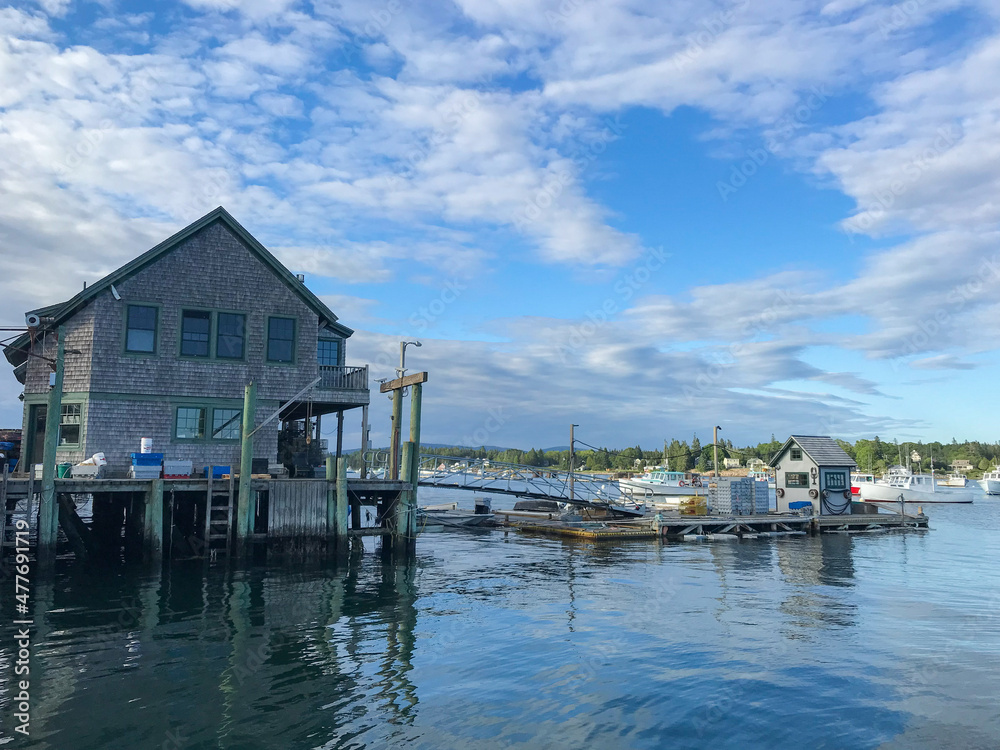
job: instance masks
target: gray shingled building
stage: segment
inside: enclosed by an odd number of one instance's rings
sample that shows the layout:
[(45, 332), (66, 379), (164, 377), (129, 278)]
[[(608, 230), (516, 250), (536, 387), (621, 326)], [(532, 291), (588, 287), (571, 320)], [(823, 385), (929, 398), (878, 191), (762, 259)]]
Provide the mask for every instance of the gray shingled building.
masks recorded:
[(776, 471), (777, 510), (783, 513), (807, 503), (811, 504), (814, 512), (823, 515), (842, 515), (851, 513), (851, 473), (856, 467), (855, 462), (833, 438), (822, 436), (792, 435), (768, 463)]
[[(66, 329), (66, 356), (57, 461), (75, 463), (99, 451), (107, 454), (110, 476), (123, 475), (142, 438), (152, 438), (154, 450), (174, 459), (191, 459), (195, 465), (238, 465), (244, 388), (252, 379), (257, 385), (257, 424), (318, 377), (321, 382), (282, 412), (281, 421), (317, 436), (322, 415), (338, 414), (338, 446), (343, 434), (343, 411), (369, 404), (368, 368), (345, 366), (345, 342), (354, 332), (339, 322), (335, 314), (224, 210), (220, 207), (63, 303), (31, 311), (39, 322), (4, 351), (24, 389), (23, 466), (41, 462), (46, 418), (46, 401), (59, 325)], [(254, 436), (254, 456), (275, 461), (278, 453), (279, 421), (275, 419)]]

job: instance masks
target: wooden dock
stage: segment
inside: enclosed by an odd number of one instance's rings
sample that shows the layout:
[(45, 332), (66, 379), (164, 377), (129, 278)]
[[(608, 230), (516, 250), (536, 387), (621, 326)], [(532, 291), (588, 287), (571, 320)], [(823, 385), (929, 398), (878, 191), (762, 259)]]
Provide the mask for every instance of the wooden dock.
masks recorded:
[(865, 513), (837, 516), (805, 516), (786, 514), (774, 514), (750, 516), (688, 516), (660, 514), (631, 520), (582, 521), (572, 522), (560, 521), (555, 513), (540, 513), (495, 511), (495, 523), (530, 534), (566, 537), (608, 542), (645, 539), (701, 540), (796, 536), (837, 533), (875, 533), (892, 530), (922, 528), (928, 528), (928, 518), (925, 514), (904, 516), (886, 513)]
[[(238, 477), (178, 479), (104, 479), (56, 478), (54, 484), (60, 531), (78, 558), (119, 556), (148, 559), (203, 557), (213, 559), (232, 556), (240, 546), (237, 534)], [(341, 459), (341, 481), (331, 469), (329, 479), (281, 479), (254, 477), (248, 482), (250, 532), (246, 544), (272, 543), (288, 549), (335, 548), (356, 537), (375, 536), (396, 538), (406, 534), (407, 512), (416, 505), (406, 499), (414, 486), (407, 480), (346, 479), (346, 460)], [(32, 538), (38, 535), (42, 482), (31, 477), (4, 475), (0, 480), (0, 554), (14, 546), (14, 530), (27, 524)], [(371, 508), (375, 526), (362, 524), (362, 508)], [(77, 513), (79, 506), (89, 506), (92, 516), (84, 522)]]

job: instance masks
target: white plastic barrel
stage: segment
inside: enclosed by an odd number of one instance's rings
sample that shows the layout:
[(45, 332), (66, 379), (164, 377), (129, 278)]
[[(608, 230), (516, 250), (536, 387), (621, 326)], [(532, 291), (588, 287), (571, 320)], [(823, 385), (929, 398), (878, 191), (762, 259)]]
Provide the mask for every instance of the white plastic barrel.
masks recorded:
[(151, 453), (153, 449), (153, 438), (141, 438), (140, 444), (141, 448), (141, 453)]

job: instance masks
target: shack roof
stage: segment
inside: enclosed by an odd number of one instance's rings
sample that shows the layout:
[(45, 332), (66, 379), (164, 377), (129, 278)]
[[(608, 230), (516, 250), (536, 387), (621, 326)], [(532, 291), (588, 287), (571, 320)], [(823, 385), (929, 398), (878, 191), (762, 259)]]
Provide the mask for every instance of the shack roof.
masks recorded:
[[(148, 266), (176, 248), (187, 239), (216, 222), (224, 224), (262, 261), (296, 294), (319, 315), (321, 325), (325, 325), (345, 337), (351, 336), (355, 331), (337, 322), (337, 316), (272, 254), (224, 209), (220, 206), (157, 245), (83, 290), (66, 302), (28, 311), (43, 317), (44, 329), (51, 329), (71, 317), (99, 294)], [(23, 334), (4, 348), (4, 353), (8, 361), (16, 368), (24, 364), (28, 357), (27, 351), (29, 342), (29, 334)]]
[(768, 465), (775, 468), (784, 454), (785, 454), (794, 443), (819, 466), (856, 466), (856, 463), (833, 438), (825, 436), (814, 436), (792, 435), (770, 461)]

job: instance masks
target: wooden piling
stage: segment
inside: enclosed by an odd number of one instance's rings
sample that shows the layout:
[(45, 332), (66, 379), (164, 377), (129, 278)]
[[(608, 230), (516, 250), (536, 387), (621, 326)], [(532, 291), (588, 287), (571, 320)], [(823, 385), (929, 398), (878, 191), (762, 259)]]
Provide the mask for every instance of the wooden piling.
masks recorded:
[[(55, 548), (58, 532), (58, 506), (56, 500), (55, 482), (56, 474), (56, 457), (61, 411), (65, 349), (65, 328), (60, 326), (57, 333), (58, 338), (54, 386), (49, 390), (46, 415), (46, 428), (43, 453), (42, 488), (39, 509), (38, 540), (38, 550), (41, 558), (46, 559)], [(29, 471), (34, 471), (34, 467), (29, 465)]]
[(398, 388), (392, 391), (391, 439), (390, 442), (390, 465), (389, 478), (397, 480), (400, 478), (400, 450), (402, 407), (402, 389)]
[(146, 533), (146, 551), (148, 559), (155, 562), (161, 559), (163, 551), (163, 502), (164, 484), (162, 479), (153, 479), (146, 495), (145, 529)]
[[(245, 394), (242, 418), (242, 441), (236, 528), (238, 548), (242, 550), (244, 545), (252, 534), (254, 509), (251, 499), (251, 483), (253, 448), (253, 438), (252, 434), (254, 430), (256, 406), (256, 383), (252, 382), (245, 387)], [(209, 482), (211, 487), (211, 476)]]
[(325, 461), (325, 471), (327, 483), (327, 505), (326, 512), (327, 534), (327, 539), (335, 539), (337, 535), (336, 523), (337, 523), (336, 511), (337, 497), (337, 489), (335, 465), (333, 456), (328, 454)]
[[(407, 547), (415, 538), (415, 519), (416, 511), (414, 501), (414, 490), (401, 491), (396, 503), (393, 524), (393, 540), (396, 547)], [(416, 479), (414, 472), (414, 444), (408, 440), (402, 447), (402, 481), (416, 485)]]
[[(422, 384), (417, 383), (411, 387), (410, 441), (413, 445), (412, 454), (413, 467), (411, 467), (411, 479), (413, 486), (411, 501), (414, 508), (417, 504), (417, 494), (419, 475), (420, 438), (421, 424), (422, 394)], [(414, 513), (413, 530), (415, 535), (415, 515)]]
[(336, 507), (335, 530), (336, 540), (339, 550), (347, 551), (348, 533), (348, 506), (347, 457), (342, 457), (337, 460), (336, 495)]

